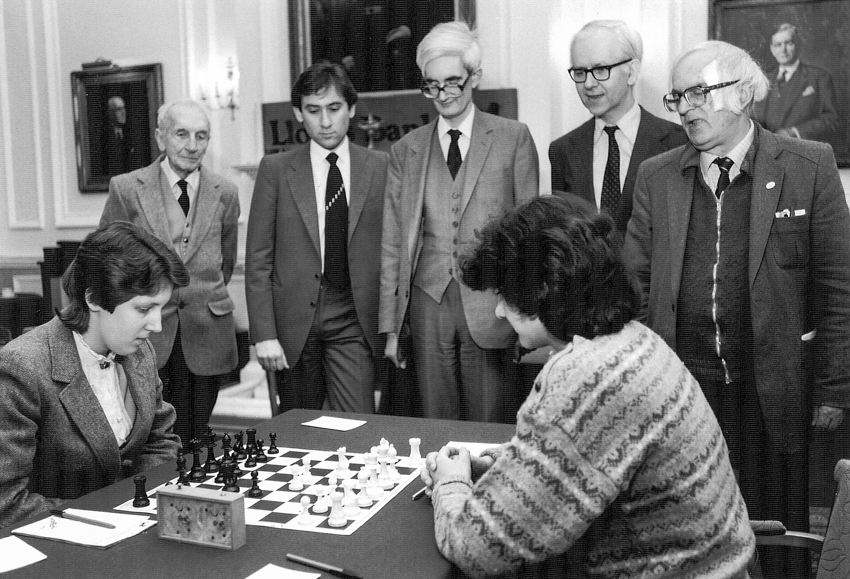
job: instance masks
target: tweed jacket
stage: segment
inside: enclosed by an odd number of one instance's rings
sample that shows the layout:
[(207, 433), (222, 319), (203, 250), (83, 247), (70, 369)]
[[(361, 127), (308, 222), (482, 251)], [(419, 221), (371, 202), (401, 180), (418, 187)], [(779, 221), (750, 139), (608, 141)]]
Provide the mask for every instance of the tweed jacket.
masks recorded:
[[(238, 218), (240, 211), (236, 186), (201, 166), (199, 188), (196, 198), (195, 219), (185, 255), (183, 259), (190, 276), (189, 287), (174, 289), (171, 299), (162, 310), (162, 331), (149, 337), (156, 351), (158, 367), (162, 368), (169, 359), (179, 323), (181, 330), (181, 344), (188, 368), (193, 374), (206, 376), (227, 373), (237, 366), (238, 358), (233, 311), (235, 307), (226, 287), (232, 275), (237, 255)], [(120, 220), (131, 222), (148, 230), (170, 248), (174, 247), (162, 198), (160, 158), (145, 168), (111, 178), (109, 193), (100, 221), (101, 226)]]
[[(309, 145), (264, 157), (260, 164), (253, 195), (248, 228), (246, 254), (246, 294), (252, 343), (278, 338), (290, 366), (299, 359), (313, 320), (321, 282), (323, 264), (320, 249), (318, 214)], [(348, 262), (353, 298), (359, 322), (374, 355), (382, 353), (383, 344), (378, 344), (377, 320), (381, 223), (388, 154), (349, 143), (351, 162), (348, 221)]]
[[(476, 245), (475, 231), (525, 200), (538, 195), (539, 179), (538, 157), (532, 137), (526, 124), (484, 113), (475, 109), (471, 141), (464, 163), (466, 172), (457, 229), (459, 256)], [(439, 118), (412, 131), (392, 146), (384, 209), (381, 263), (381, 287), (379, 329), (380, 333), (399, 333), (406, 314), (410, 296), (410, 289), (422, 245), (423, 211), (427, 170), (430, 162), (431, 140)], [(503, 348), (509, 346), (514, 334), (509, 322), (495, 317), (497, 297), (493, 292), (475, 292), (460, 283), (461, 295), (467, 323), (473, 340), (480, 348)]]
[[(597, 207), (593, 178), (593, 139), (596, 119), (592, 118), (582, 125), (551, 143), (548, 154), (552, 172), (552, 190), (554, 195), (561, 191), (570, 192), (586, 199)], [(654, 116), (641, 107), (640, 123), (622, 190), (619, 207), (614, 219), (618, 230), (624, 233), (632, 210), (632, 194), (638, 169), (641, 163), (647, 159), (688, 142), (681, 125)]]
[(780, 99), (777, 86), (778, 68), (768, 73), (771, 83), (771, 91), (765, 99), (755, 104), (753, 118), (770, 131), (777, 131), (782, 128), (796, 128), (802, 138), (829, 142), (838, 127), (838, 119), (836, 90), (831, 75), (824, 69), (801, 61), (796, 72), (787, 82), (782, 91), (787, 98)]
[[(768, 431), (777, 446), (791, 452), (804, 449), (812, 404), (850, 408), (850, 289), (850, 216), (832, 150), (826, 144), (780, 137), (756, 124), (754, 165), (741, 168), (752, 176), (748, 271), (749, 297), (754, 342), (753, 363), (761, 408)], [(645, 162), (639, 172), (634, 194), (634, 209), (628, 226), (624, 251), (627, 262), (636, 275), (643, 292), (643, 313), (648, 325), (676, 349), (677, 310), (688, 227), (700, 154), (690, 143)]]
[(162, 387), (157, 373), (152, 345), (146, 341), (140, 349), (120, 362), (126, 376), (128, 390), (136, 406), (134, 425), (124, 445), (120, 449), (103, 410), (83, 371), (72, 332), (57, 318), (14, 340), (0, 350), (0, 455), (0, 527), (48, 510), (63, 502), (93, 491), (177, 457), (181, 439), (171, 431), (175, 420), (174, 408), (162, 400)]

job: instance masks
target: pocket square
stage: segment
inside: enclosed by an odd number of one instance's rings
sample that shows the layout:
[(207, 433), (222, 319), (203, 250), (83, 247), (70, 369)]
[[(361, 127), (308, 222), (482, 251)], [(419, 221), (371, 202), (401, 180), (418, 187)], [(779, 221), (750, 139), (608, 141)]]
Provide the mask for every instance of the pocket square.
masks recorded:
[(807, 86), (803, 92), (802, 95), (804, 97), (809, 96), (815, 94), (815, 90), (813, 86)]

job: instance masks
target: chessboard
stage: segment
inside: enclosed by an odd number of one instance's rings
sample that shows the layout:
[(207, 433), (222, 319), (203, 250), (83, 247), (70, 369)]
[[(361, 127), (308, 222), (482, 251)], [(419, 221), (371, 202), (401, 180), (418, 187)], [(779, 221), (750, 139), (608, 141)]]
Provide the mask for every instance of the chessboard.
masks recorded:
[[(276, 453), (267, 455), (267, 462), (235, 461), (241, 471), (233, 480), (244, 496), (245, 522), (252, 525), (350, 536), (418, 476), (422, 460), (418, 455), (418, 447), (413, 457), (396, 456), (394, 447), (387, 462), (385, 453), (381, 454), (381, 466), (374, 466), (381, 447), (373, 447), (372, 452), (361, 454), (345, 452), (344, 448), (330, 451), (275, 447)], [(145, 491), (150, 501), (147, 506), (133, 507), (135, 498), (118, 505), (115, 510), (156, 515), (156, 493), (159, 488), (188, 481), (189, 477), (182, 472), (181, 475), (153, 489)], [(215, 482), (219, 472), (204, 472), (204, 480), (187, 482), (192, 487), (224, 491), (224, 482)], [(332, 498), (335, 494), (339, 504), (334, 504)], [(199, 461), (195, 452), (196, 466)], [(336, 509), (336, 517), (331, 521)]]

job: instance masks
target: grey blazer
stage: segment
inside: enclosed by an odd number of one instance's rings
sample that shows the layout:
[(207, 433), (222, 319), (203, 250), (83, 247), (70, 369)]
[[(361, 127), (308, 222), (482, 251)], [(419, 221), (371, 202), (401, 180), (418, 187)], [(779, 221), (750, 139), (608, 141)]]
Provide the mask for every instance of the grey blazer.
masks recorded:
[[(411, 285), (422, 244), (422, 224), (426, 176), (430, 160), (431, 140), (439, 117), (430, 123), (411, 131), (392, 147), (384, 206), (381, 272), (379, 331), (383, 333), (399, 333), (407, 310)], [(475, 244), (475, 232), (493, 218), (497, 218), (523, 201), (538, 195), (539, 171), (537, 151), (528, 128), (525, 124), (475, 110), (470, 147), (464, 162), (466, 170), (458, 230), (460, 252), (470, 248)], [(492, 292), (475, 292), (460, 283), (465, 316), (473, 340), (481, 348), (503, 348), (509, 346), (514, 333), (509, 323), (494, 316), (498, 297)]]
[(177, 457), (181, 439), (171, 431), (176, 415), (173, 407), (162, 400), (162, 387), (157, 374), (153, 349), (147, 341), (138, 351), (120, 361), (127, 379), (127, 386), (136, 407), (135, 422), (126, 443), (120, 448), (99, 402), (84, 374), (72, 333), (57, 317), (14, 340), (0, 350), (0, 506), (0, 528), (23, 518), (43, 512), (55, 506)]
[[(233, 312), (235, 307), (226, 286), (232, 275), (237, 255), (238, 218), (240, 213), (237, 186), (201, 166), (199, 189), (196, 200), (195, 219), (184, 262), (190, 276), (189, 287), (174, 289), (171, 299), (162, 310), (162, 331), (150, 338), (157, 355), (158, 366), (162, 368), (169, 359), (179, 323), (181, 330), (181, 342), (187, 365), (193, 374), (206, 376), (227, 373), (237, 366), (238, 359)], [(160, 158), (150, 166), (111, 178), (108, 197), (100, 221), (101, 226), (118, 220), (129, 221), (146, 229), (174, 250), (167, 217), (162, 202)]]

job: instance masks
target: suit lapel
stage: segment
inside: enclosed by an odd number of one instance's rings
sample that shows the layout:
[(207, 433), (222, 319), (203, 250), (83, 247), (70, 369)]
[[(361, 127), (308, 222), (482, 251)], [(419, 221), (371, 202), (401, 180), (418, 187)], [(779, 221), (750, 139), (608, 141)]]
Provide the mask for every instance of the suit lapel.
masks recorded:
[(424, 199), (427, 172), (430, 161), (431, 140), (434, 134), (439, 116), (429, 124), (427, 129), (418, 134), (419, 138), (413, 141), (410, 146), (409, 158), (405, 160), (409, 168), (402, 177), (408, 186), (407, 190), (414, 192), (401, 202), (408, 205), (404, 214), (409, 215), (412, 219), (404, 225), (407, 229), (407, 245), (408, 255), (412, 266), (411, 271), (415, 270), (417, 258), (416, 252), (421, 236)]
[(132, 448), (138, 445), (137, 441), (142, 435), (139, 429), (139, 424), (153, 424), (153, 409), (148, 401), (149, 397), (147, 390), (152, 386), (144, 381), (138, 369), (142, 356), (137, 353), (124, 359), (121, 365), (125, 375), (128, 390), (135, 404), (136, 414), (133, 427), (126, 440), (125, 447)]
[(316, 204), (316, 195), (310, 155), (310, 147), (308, 145), (300, 148), (292, 158), (289, 166), (285, 169), (286, 173), (283, 177), (286, 179), (293, 197), (294, 202), (298, 209), (316, 251), (317, 255), (321, 255), (321, 249), (319, 237), (318, 212)]
[(136, 190), (137, 199), (148, 223), (155, 236), (163, 240), (173, 249), (173, 244), (168, 224), (168, 219), (162, 202), (161, 163), (162, 156), (155, 163), (145, 168), (139, 175), (140, 186)]
[(194, 221), (189, 242), (187, 246), (184, 261), (188, 262), (201, 246), (217, 212), (221, 195), (221, 191), (218, 182), (211, 182), (209, 172), (201, 167), (198, 191), (195, 200)]
[(365, 150), (350, 142), (349, 149), (351, 162), (350, 181), (351, 191), (348, 192), (349, 203), (348, 222), (348, 239), (349, 245), (356, 228), (370, 189), (370, 184), (373, 176), (374, 168)]
[(86, 440), (105, 472), (109, 473), (111, 479), (118, 475), (116, 469), (120, 464), (118, 444), (97, 398), (87, 380), (83, 371), (72, 333), (57, 319), (53, 319), (49, 339), (52, 368), (52, 378), (55, 382), (67, 384), (58, 397), (72, 421)]
[(796, 72), (786, 84), (783, 88), (783, 98), (779, 99), (782, 105), (781, 113), (782, 125), (784, 127), (791, 112), (791, 111), (801, 97), (803, 91), (808, 81), (806, 69), (801, 62)]
[(476, 109), (473, 124), (470, 146), (465, 161), (466, 169), (460, 213), (463, 215), (476, 185), (492, 145), (492, 128), (490, 122), (480, 111)]
[(749, 283), (752, 288), (759, 267), (762, 262), (768, 239), (778, 205), (778, 201), (782, 190), (784, 175), (784, 167), (776, 161), (781, 151), (775, 138), (771, 133), (762, 130), (756, 124), (756, 136), (758, 147), (755, 158), (754, 165), (751, 205), (750, 229), (749, 266)]
[[(578, 193), (596, 204), (593, 176), (593, 154), (595, 121), (592, 117), (591, 120), (580, 126), (579, 133), (576, 137), (577, 141), (576, 146), (578, 157), (578, 163), (575, 165), (578, 169), (577, 179), (578, 191), (572, 191)], [(589, 192), (589, 197), (581, 193), (583, 191)]]
[(694, 183), (692, 170), (685, 170), (695, 164), (698, 171), (699, 152), (690, 145), (684, 150), (680, 159), (676, 178), (667, 183), (667, 204), (669, 220), (670, 272), (672, 295), (677, 297), (679, 292), (688, 227), (693, 198)]

